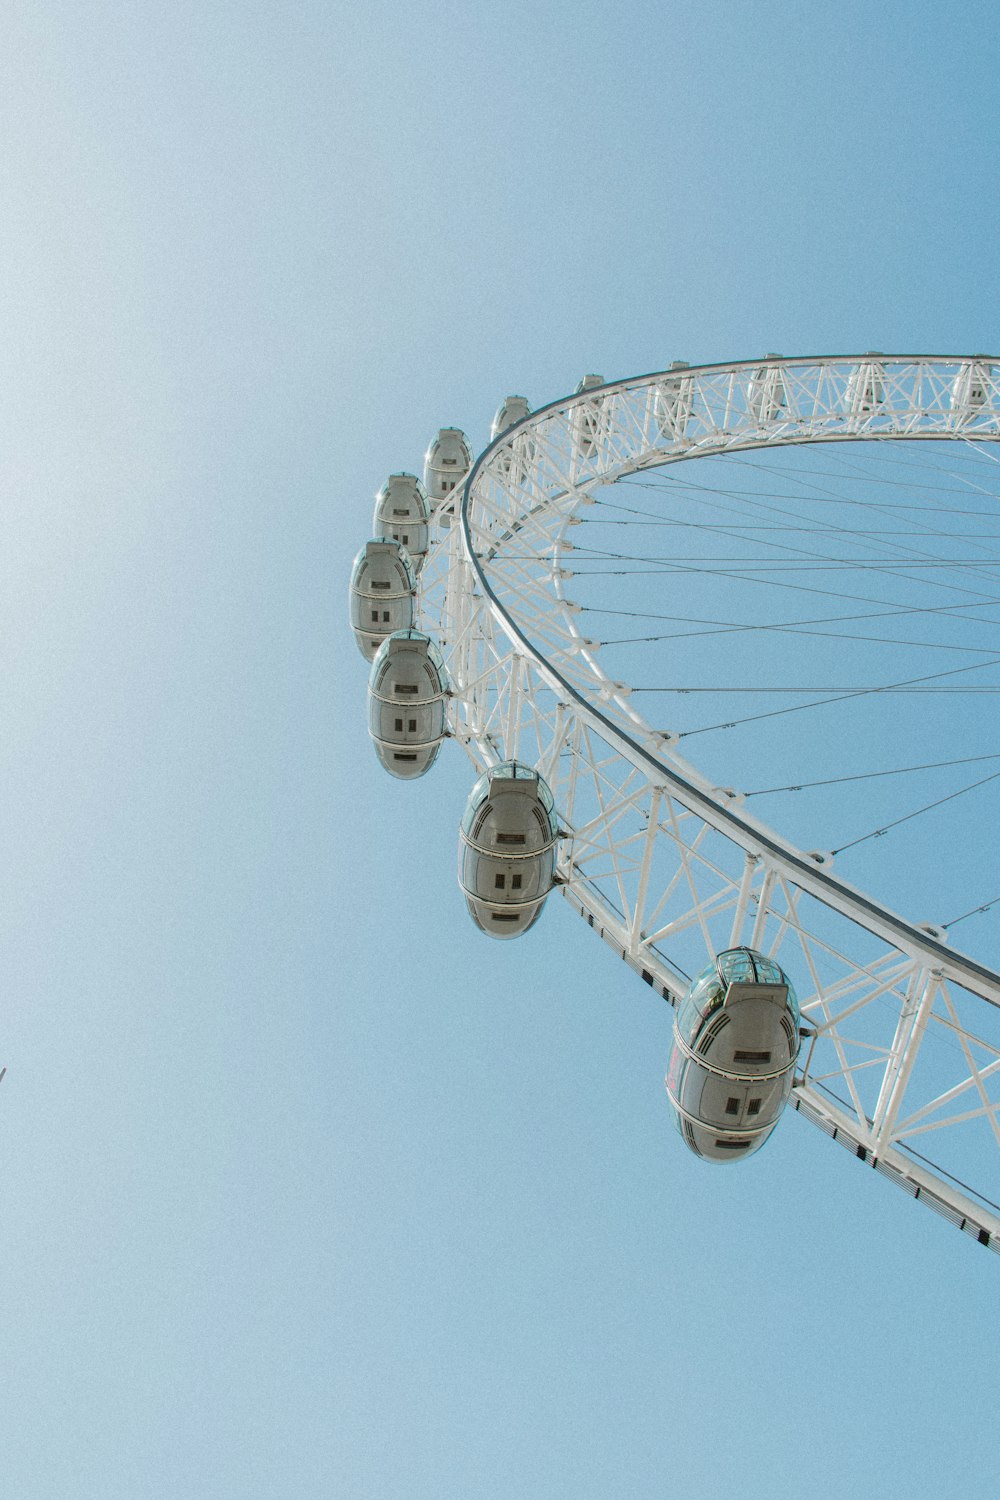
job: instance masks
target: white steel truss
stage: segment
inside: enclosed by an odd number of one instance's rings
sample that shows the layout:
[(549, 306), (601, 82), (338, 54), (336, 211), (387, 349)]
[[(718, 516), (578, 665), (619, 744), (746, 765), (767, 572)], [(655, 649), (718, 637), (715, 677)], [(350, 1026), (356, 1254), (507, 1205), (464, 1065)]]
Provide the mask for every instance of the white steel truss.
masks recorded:
[(479, 770), (511, 757), (537, 766), (553, 788), (563, 830), (557, 876), (563, 893), (583, 919), (663, 998), (674, 1005), (688, 982), (670, 953), (694, 937), (706, 955), (746, 942), (777, 958), (795, 980), (802, 1003), (804, 1037), (792, 1106), (870, 1166), (1000, 1253), (1000, 974), (948, 947), (942, 930), (914, 924), (835, 876), (825, 856), (805, 855), (678, 755), (676, 737), (652, 730), (633, 707), (628, 686), (605, 675), (565, 587), (572, 577), (572, 529), (600, 484), (693, 457), (793, 444), (919, 438), (1000, 441), (1000, 362), (990, 358), (868, 356), (778, 360), (675, 369), (612, 383), (551, 404), (509, 429), (479, 457), (461, 493), (437, 512), (435, 538), (420, 578), (419, 621), (445, 651), (451, 682), (450, 731)]

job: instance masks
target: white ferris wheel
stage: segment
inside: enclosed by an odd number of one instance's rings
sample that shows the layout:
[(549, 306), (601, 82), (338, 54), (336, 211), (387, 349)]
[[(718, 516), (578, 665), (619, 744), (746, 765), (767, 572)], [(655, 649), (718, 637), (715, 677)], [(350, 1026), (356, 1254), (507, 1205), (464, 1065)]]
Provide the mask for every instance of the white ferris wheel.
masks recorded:
[[(700, 1156), (734, 1160), (766, 1140), (784, 1104), (982, 1244), (1000, 1252), (1000, 971), (954, 946), (945, 913), (905, 915), (842, 875), (840, 854), (1000, 776), (988, 696), (967, 699), (957, 748), (928, 749), (923, 726), (929, 700), (954, 716), (955, 695), (997, 692), (980, 674), (1000, 659), (980, 637), (963, 644), (952, 631), (1000, 624), (1000, 360), (990, 358), (869, 355), (763, 360), (669, 370), (612, 382), (588, 375), (573, 394), (531, 413), (524, 398), (509, 397), (495, 417), (492, 442), (475, 461), (458, 429), (443, 429), (428, 451), (424, 476), (393, 475), (378, 496), (372, 539), (359, 555), (352, 579), (352, 626), (371, 667), (370, 728), (381, 760), (407, 779), (426, 771), (446, 736), (463, 748), (479, 774), (460, 833), (459, 877), (474, 919), (493, 936), (513, 936), (534, 923), (551, 888), (678, 1014), (667, 1088), (681, 1133)], [(791, 743), (798, 770), (786, 790), (957, 767), (973, 779), (826, 851), (808, 851), (750, 811), (731, 768), (707, 749), (713, 732), (763, 766)], [(948, 905), (941, 813), (932, 833), (899, 862), (923, 871)], [(646, 669), (607, 637), (609, 622), (627, 619), (637, 641), (654, 642), (659, 685), (625, 678)], [(876, 765), (851, 776), (855, 710), (892, 714), (875, 732)], [(824, 683), (767, 684), (765, 672), (801, 668), (800, 648), (819, 648)], [(863, 664), (875, 680), (827, 680), (837, 664), (857, 672)], [(689, 704), (718, 705), (701, 725)], [(810, 739), (791, 732), (806, 721), (821, 725)]]

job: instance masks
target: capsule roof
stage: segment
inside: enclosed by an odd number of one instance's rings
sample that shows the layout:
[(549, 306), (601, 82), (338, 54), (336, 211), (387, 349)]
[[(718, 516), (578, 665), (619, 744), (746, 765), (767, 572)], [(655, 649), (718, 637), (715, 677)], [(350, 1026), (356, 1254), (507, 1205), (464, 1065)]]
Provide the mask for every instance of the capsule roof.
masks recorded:
[(441, 650), (429, 635), (415, 628), (408, 628), (391, 633), (382, 644), (371, 671), (371, 679), (374, 680), (381, 666), (388, 665), (391, 659), (405, 648), (401, 643), (407, 643), (434, 664), (441, 677), (441, 691), (445, 690), (447, 675)]
[(784, 971), (775, 961), (748, 947), (740, 947), (722, 951), (705, 972), (710, 972), (715, 967), (727, 985), (737, 981), (790, 987), (790, 982)]
[(463, 818), (463, 827), (468, 833), (475, 818), (476, 812), (492, 794), (510, 789), (509, 783), (522, 783), (530, 786), (534, 797), (548, 815), (554, 831), (554, 799), (548, 784), (535, 768), (514, 761), (504, 761), (488, 769), (478, 777), (470, 792)]
[(369, 592), (372, 576), (378, 581), (385, 576), (392, 584), (392, 590), (375, 589), (380, 598), (386, 593), (393, 595), (397, 592), (412, 592), (416, 586), (415, 576), (410, 559), (401, 544), (390, 538), (381, 537), (368, 540), (356, 556), (351, 572), (351, 588), (364, 593)]
[(382, 519), (390, 521), (394, 518), (429, 519), (430, 507), (426, 491), (420, 480), (413, 474), (402, 472), (390, 475), (376, 496), (376, 520)]

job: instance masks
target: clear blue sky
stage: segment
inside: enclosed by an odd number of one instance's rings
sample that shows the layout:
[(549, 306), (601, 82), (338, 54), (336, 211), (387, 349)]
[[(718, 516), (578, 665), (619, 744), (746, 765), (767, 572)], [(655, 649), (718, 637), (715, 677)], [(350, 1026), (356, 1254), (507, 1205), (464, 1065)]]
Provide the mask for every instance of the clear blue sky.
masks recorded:
[(689, 361), (857, 349), (998, 350), (997, 35), (983, 9), (918, 2), (458, 5), (12, 3), (0, 21), (2, 392), (3, 869), (0, 958), (0, 1242), (0, 1489), (13, 1500), (320, 1500), (543, 1500), (926, 1497), (995, 1490), (998, 1261), (915, 1206), (795, 1118), (744, 1171), (712, 1172), (682, 1151), (661, 1089), (671, 1018), (556, 900), (523, 944), (490, 945), (472, 929), (454, 884), (455, 832), (470, 776), (456, 751), (416, 788), (381, 775), (366, 737), (364, 668), (346, 629), (346, 578), (386, 473), (416, 468), (435, 429), (455, 423), (481, 448), (502, 395), (553, 400), (591, 369), (612, 377)]

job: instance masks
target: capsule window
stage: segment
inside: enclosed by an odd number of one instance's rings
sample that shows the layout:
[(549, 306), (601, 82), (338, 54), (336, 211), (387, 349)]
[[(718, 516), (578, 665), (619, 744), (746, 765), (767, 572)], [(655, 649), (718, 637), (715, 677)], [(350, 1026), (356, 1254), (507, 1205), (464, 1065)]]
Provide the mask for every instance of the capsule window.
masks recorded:
[(499, 832), (495, 835), (497, 844), (512, 845), (525, 845), (525, 835), (520, 833), (505, 833)]
[(762, 1098), (754, 1098), (749, 1100), (747, 1111), (748, 1115), (755, 1115), (759, 1113), (762, 1103)]
[(772, 1055), (771, 1051), (765, 1051), (745, 1050), (735, 1049), (733, 1055), (734, 1061), (757, 1064), (769, 1063), (772, 1059)]
[(394, 508), (392, 514), (398, 518), (408, 518), (408, 508)]
[(519, 891), (522, 887), (522, 875), (519, 873), (513, 873), (511, 877), (511, 888)]
[(391, 583), (387, 581), (382, 581), (372, 580), (370, 586), (373, 590), (386, 591), (390, 589)]
[(372, 620), (373, 623), (378, 623), (379, 617), (379, 610), (371, 610)]
[(739, 1112), (739, 1099), (736, 1097), (728, 1097), (726, 1104), (726, 1113), (729, 1115), (737, 1115)]
[(749, 1140), (743, 1139), (715, 1139), (715, 1146), (717, 1149), (733, 1151), (744, 1151), (753, 1143)]
[(394, 683), (394, 693), (399, 696), (406, 695), (416, 695), (419, 690), (419, 685), (415, 684), (397, 683)]
[(518, 921), (519, 917), (518, 913), (505, 913), (491, 912), (491, 921), (499, 923), (504, 922), (509, 923)]
[(382, 622), (388, 623), (390, 619), (390, 614), (387, 610), (382, 612)]
[(394, 752), (392, 757), (396, 761), (416, 762), (418, 756), (414, 753)]
[(505, 876), (502, 872), (495, 875), (495, 889), (499, 889), (501, 890), (505, 888)]
[(417, 720), (411, 717), (408, 721), (408, 732), (415, 733), (417, 729)]
[(394, 721), (395, 732), (403, 732), (403, 718), (397, 717)]

